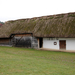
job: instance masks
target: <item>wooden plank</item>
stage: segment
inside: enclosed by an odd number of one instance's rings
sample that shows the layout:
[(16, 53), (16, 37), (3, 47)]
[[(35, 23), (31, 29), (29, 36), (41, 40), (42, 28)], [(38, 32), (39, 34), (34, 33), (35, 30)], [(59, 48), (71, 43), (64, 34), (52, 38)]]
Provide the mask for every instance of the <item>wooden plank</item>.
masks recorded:
[(0, 43), (6, 43), (10, 41), (10, 39), (0, 39)]
[(32, 36), (32, 34), (15, 34), (16, 37), (18, 37), (21, 36), (19, 37), (26, 36)]

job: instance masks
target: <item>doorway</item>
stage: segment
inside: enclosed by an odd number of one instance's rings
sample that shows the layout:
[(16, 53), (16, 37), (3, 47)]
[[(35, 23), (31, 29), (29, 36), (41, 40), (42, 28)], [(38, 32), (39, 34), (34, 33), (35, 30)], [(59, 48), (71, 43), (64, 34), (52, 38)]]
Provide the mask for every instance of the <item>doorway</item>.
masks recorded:
[(42, 48), (43, 44), (43, 38), (39, 38), (39, 48)]
[(61, 40), (60, 39), (59, 44), (60, 49), (66, 49), (66, 40)]

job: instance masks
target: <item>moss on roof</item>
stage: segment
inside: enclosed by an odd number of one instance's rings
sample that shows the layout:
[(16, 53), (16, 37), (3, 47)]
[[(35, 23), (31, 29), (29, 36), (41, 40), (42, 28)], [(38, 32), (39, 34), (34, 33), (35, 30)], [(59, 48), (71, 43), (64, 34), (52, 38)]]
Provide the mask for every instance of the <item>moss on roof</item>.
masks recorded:
[(45, 16), (32, 18), (26, 19), (22, 19), (11, 21), (7, 21), (0, 29), (0, 37), (8, 37), (12, 34), (19, 33), (33, 33), (33, 36), (40, 37), (74, 37), (75, 39), (75, 11), (74, 13), (70, 13), (62, 14), (55, 15)]

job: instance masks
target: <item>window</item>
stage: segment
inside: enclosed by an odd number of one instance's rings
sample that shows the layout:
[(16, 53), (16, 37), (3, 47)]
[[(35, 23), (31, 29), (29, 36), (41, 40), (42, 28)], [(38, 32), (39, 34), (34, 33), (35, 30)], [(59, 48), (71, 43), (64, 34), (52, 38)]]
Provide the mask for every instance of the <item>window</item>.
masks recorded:
[(54, 45), (57, 45), (57, 42), (54, 42)]

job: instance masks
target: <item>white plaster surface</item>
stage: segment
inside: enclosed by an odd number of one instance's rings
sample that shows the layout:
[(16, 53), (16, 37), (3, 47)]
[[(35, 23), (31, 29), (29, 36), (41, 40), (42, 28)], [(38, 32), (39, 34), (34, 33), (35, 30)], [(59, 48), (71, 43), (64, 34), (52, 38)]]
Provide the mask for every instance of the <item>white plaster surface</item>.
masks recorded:
[[(66, 50), (75, 50), (75, 38), (58, 38), (58, 41), (56, 38), (50, 39), (52, 38), (43, 38), (43, 48), (56, 49), (60, 50), (59, 44), (59, 40), (66, 40)], [(57, 42), (57, 45), (54, 45), (54, 42)]]

